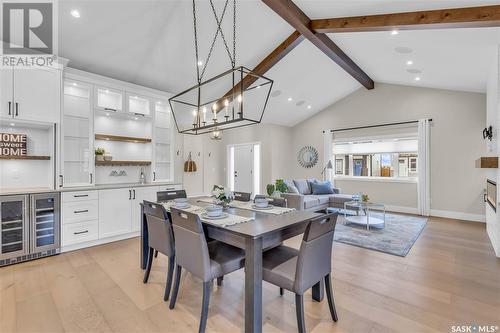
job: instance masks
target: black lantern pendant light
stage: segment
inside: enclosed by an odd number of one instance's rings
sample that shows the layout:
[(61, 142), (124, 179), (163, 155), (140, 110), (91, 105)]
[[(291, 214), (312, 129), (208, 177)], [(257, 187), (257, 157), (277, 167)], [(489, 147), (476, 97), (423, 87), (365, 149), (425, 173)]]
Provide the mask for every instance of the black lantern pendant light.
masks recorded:
[[(212, 0), (209, 0), (217, 27), (205, 64), (199, 59), (196, 19), (196, 7), (195, 0), (192, 1), (193, 11), (194, 33), (197, 78), (198, 84), (180, 93), (169, 99), (177, 129), (179, 133), (195, 135), (207, 133), (212, 133), (211, 138), (215, 140), (221, 140), (223, 130), (256, 124), (261, 122), (269, 97), (273, 85), (273, 81), (261, 75), (255, 73), (243, 66), (236, 67), (236, 0), (232, 1), (233, 17), (233, 42), (232, 53), (230, 50), (221, 26), (230, 0), (226, 0), (220, 19), (217, 14)], [(217, 38), (221, 38), (224, 43), (231, 65), (231, 69), (203, 82), (204, 75), (216, 42)]]

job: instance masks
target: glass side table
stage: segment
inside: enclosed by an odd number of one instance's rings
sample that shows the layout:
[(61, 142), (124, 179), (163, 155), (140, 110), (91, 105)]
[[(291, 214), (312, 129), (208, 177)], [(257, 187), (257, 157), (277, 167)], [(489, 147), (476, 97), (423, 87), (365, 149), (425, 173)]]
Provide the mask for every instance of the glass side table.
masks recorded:
[[(344, 224), (350, 223), (362, 225), (366, 225), (367, 230), (370, 230), (370, 226), (381, 226), (385, 229), (385, 212), (386, 212), (384, 204), (368, 202), (356, 201), (349, 201), (344, 203), (344, 216), (345, 220)], [(383, 211), (383, 219), (378, 218), (376, 217), (370, 216), (371, 210)], [(353, 210), (359, 213), (360, 211), (365, 215), (347, 216), (347, 210)]]

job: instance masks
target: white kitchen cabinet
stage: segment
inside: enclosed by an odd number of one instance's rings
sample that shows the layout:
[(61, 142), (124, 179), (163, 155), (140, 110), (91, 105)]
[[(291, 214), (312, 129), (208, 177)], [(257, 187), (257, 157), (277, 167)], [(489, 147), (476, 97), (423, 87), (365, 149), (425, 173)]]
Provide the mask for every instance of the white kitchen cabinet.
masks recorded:
[(132, 191), (131, 211), (132, 217), (131, 215), (132, 223), (132, 232), (140, 231), (141, 223), (141, 213), (140, 204), (145, 200), (155, 202), (156, 200), (156, 195), (158, 190), (158, 186), (148, 187), (141, 187), (133, 188)]
[(128, 93), (127, 96), (128, 108), (128, 112), (129, 112), (136, 115), (149, 116), (151, 115), (151, 104), (149, 99), (145, 97), (140, 96), (133, 93)]
[(118, 112), (123, 111), (123, 106), (124, 94), (122, 91), (103, 87), (96, 87), (95, 92), (95, 100), (96, 98), (95, 105), (96, 109), (103, 111)]
[(0, 70), (0, 118), (13, 118), (13, 109), (14, 105), (13, 100), (13, 70), (5, 68)]
[(60, 186), (68, 187), (89, 186), (94, 184), (94, 157), (93, 144), (94, 140), (93, 121), (93, 113), (91, 107), (92, 86), (78, 81), (65, 79), (64, 86), (63, 123), (61, 155), (61, 181)]
[(56, 123), (60, 123), (61, 87), (61, 73), (58, 69), (44, 68), (35, 68), (31, 69), (15, 69), (13, 77), (13, 96), (12, 117), (15, 119)]
[(164, 101), (157, 101), (154, 106), (155, 113), (154, 132), (154, 154), (153, 177), (153, 182), (164, 182), (171, 181), (173, 177), (173, 130), (172, 126), (173, 122), (168, 102)]
[(119, 189), (108, 189), (99, 191), (99, 239), (114, 236), (131, 232), (131, 215), (132, 189), (128, 188), (121, 188)]

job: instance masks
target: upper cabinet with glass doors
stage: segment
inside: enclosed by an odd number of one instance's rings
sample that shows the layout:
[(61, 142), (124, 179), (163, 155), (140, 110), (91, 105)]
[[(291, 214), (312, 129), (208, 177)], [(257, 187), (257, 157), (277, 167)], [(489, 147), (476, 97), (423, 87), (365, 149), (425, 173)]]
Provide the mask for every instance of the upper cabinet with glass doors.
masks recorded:
[(95, 106), (97, 110), (103, 111), (116, 112), (120, 112), (124, 111), (123, 104), (124, 106), (124, 92), (117, 90), (104, 87), (96, 87), (95, 92), (95, 102), (96, 102)]
[(150, 116), (151, 114), (151, 104), (150, 99), (146, 98), (147, 97), (142, 97), (132, 93), (127, 93), (128, 111), (128, 112), (133, 114), (135, 115), (146, 116)]

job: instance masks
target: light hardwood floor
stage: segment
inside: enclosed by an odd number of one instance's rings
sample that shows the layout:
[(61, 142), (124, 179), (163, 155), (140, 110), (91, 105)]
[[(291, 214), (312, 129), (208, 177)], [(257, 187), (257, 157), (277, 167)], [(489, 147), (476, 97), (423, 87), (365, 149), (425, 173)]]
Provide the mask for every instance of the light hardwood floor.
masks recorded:
[[(402, 258), (334, 242), (333, 254), (333, 284), (339, 318), (338, 324), (330, 320), (327, 302), (317, 303), (306, 297), (306, 327), (308, 332), (451, 332), (451, 325), (483, 324), (500, 326), (500, 259), (495, 257), (483, 224), (432, 218), (407, 257)], [(124, 332), (193, 332), (197, 330), (201, 300), (201, 284), (188, 274), (183, 274), (176, 308), (171, 311), (162, 299), (167, 261), (161, 254), (154, 264), (149, 284), (142, 284), (143, 271), (138, 267), (139, 255), (139, 239), (132, 239), (21, 264), (0, 268), (0, 332), (99, 332), (103, 331)], [(213, 332), (239, 332), (243, 326), (244, 275), (241, 270), (226, 277), (221, 288), (214, 286), (211, 300), (207, 330)], [(293, 295), (287, 291), (281, 298), (277, 288), (264, 283), (263, 301), (264, 332), (297, 332)], [(288, 243), (297, 246), (301, 238), (295, 238)]]

